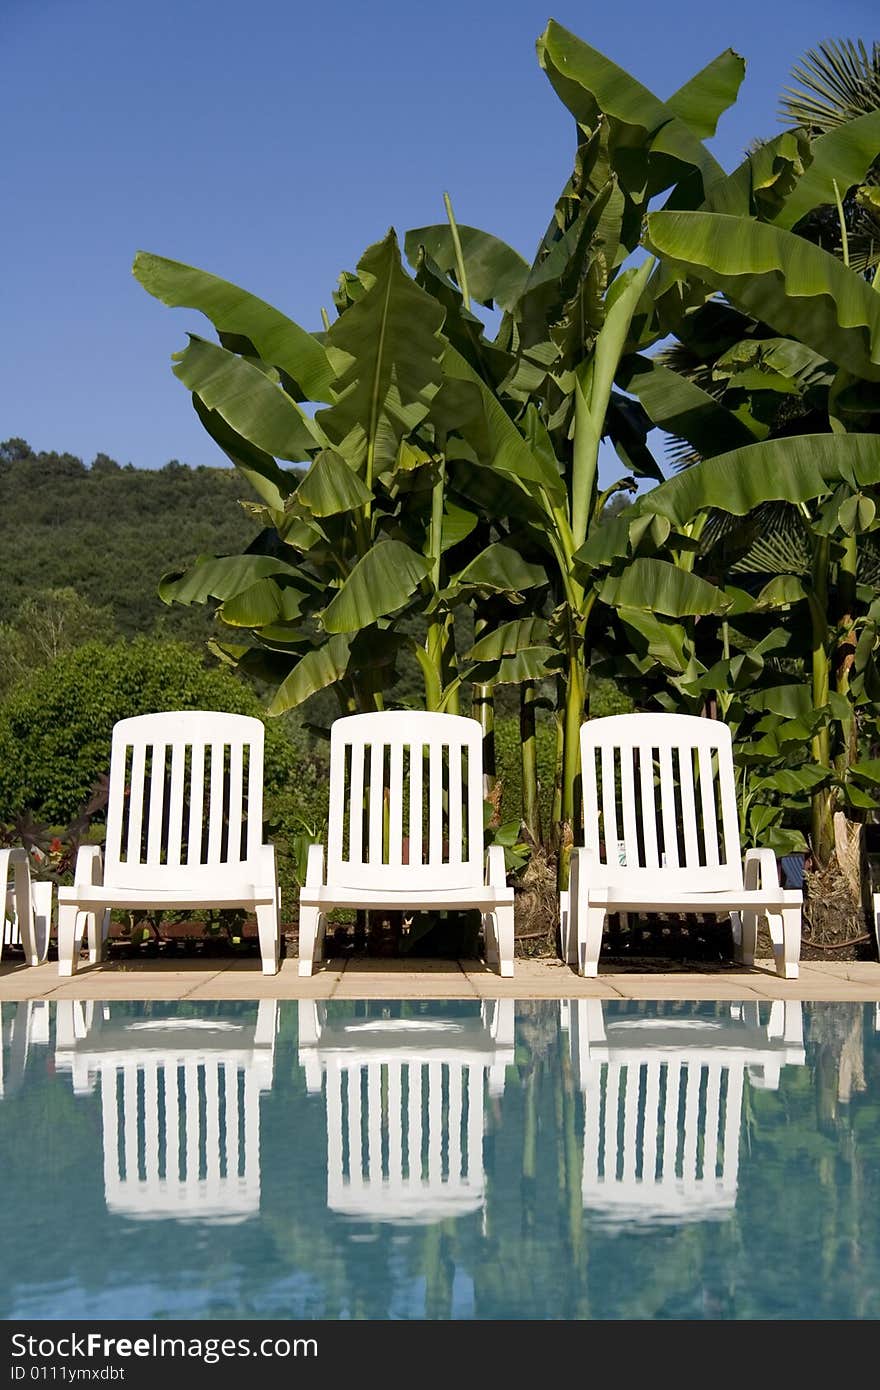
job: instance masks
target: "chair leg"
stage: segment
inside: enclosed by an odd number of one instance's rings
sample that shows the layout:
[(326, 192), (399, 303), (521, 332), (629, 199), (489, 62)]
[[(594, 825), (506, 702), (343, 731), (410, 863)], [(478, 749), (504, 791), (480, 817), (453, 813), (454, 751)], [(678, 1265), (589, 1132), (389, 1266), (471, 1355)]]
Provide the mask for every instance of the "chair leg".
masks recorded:
[(262, 974), (267, 975), (276, 975), (279, 969), (280, 933), (277, 902), (257, 904), (255, 908), (262, 962)]
[(799, 972), (799, 962), (802, 934), (801, 907), (793, 907), (783, 909), (782, 915), (783, 935), (783, 951), (782, 972), (777, 963), (777, 971), (785, 978), (798, 978)]
[(563, 960), (570, 963), (572, 960), (570, 938), (571, 908), (570, 910), (571, 896), (569, 890), (561, 890), (559, 894), (558, 912), (559, 916), (559, 931), (560, 949)]
[(487, 965), (495, 967), (500, 964), (500, 953), (496, 920), (493, 912), (489, 911), (481, 914), (481, 920), (484, 943), (484, 958)]
[(313, 966), (318, 957), (317, 952), (321, 914), (317, 907), (301, 906), (299, 917), (299, 950), (298, 973), (300, 977), (312, 976)]
[(586, 907), (578, 912), (578, 973), (583, 976), (594, 977), (598, 975), (598, 963), (606, 914), (605, 908)]
[(104, 956), (104, 944), (109, 933), (110, 915), (110, 908), (102, 912), (86, 913), (89, 956), (90, 963), (95, 964), (100, 963)]
[(512, 977), (514, 973), (514, 908), (512, 904), (498, 907), (494, 914), (497, 937), (499, 973), (502, 977)]
[(58, 916), (58, 976), (72, 976), (76, 972), (78, 961), (80, 943), (82, 938), (83, 915), (74, 904), (59, 905)]
[(782, 908), (776, 912), (767, 911), (767, 920), (773, 946), (777, 976), (789, 979), (798, 978), (801, 941), (801, 907), (795, 906)]
[(730, 912), (730, 918), (733, 932), (734, 948), (734, 957), (737, 962), (747, 966), (753, 966), (757, 940), (758, 914), (752, 910), (744, 910), (740, 912)]

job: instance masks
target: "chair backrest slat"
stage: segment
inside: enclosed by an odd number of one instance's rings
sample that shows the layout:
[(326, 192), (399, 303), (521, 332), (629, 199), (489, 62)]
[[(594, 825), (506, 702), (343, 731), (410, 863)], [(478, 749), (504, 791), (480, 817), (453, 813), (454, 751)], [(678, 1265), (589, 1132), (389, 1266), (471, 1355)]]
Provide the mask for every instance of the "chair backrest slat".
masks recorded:
[(742, 888), (742, 869), (730, 730), (723, 723), (693, 716), (668, 714), (629, 714), (586, 721), (581, 730), (581, 758), (584, 813), (584, 843), (598, 854), (603, 880), (610, 883), (658, 880), (671, 892)]
[(384, 743), (374, 742), (370, 749), (369, 798), (369, 857), (371, 862), (382, 858), (384, 795), (384, 763), (385, 747)]
[(403, 833), (403, 747), (399, 742), (392, 745), (390, 751), (389, 797), (389, 834), (388, 853), (389, 865), (399, 867), (402, 863)]
[(128, 862), (139, 862), (141, 857), (142, 822), (145, 779), (146, 746), (141, 744), (133, 748), (131, 772), (127, 856)]
[(705, 862), (710, 866), (716, 867), (720, 864), (715, 797), (715, 785), (712, 750), (705, 746), (698, 749), (699, 778), (702, 806), (702, 816)]
[(688, 745), (680, 745), (678, 749), (678, 769), (681, 800), (681, 813), (686, 865), (688, 869), (697, 869), (700, 865), (700, 855), (697, 834), (697, 823), (694, 787), (692, 748)]
[(223, 824), (223, 801), (225, 748), (224, 744), (214, 741), (211, 745), (211, 764), (207, 862), (213, 866), (221, 863), (221, 851)]
[(641, 743), (638, 748), (640, 788), (642, 811), (642, 821), (645, 867), (657, 869), (660, 864), (658, 847), (656, 789), (653, 760), (653, 749)]
[(185, 763), (186, 747), (179, 739), (172, 744), (167, 862), (171, 865), (179, 865), (181, 861), (183, 815), (185, 784)]
[(187, 863), (198, 863), (201, 857), (204, 792), (205, 756), (204, 744), (193, 745), (191, 752), (191, 770), (188, 845), (187, 854)]
[[(254, 860), (262, 841), (263, 724), (260, 720), (246, 716), (208, 711), (176, 711), (135, 717), (118, 722), (113, 731), (105, 861), (105, 882), (108, 886), (168, 888), (240, 878), (243, 864)], [(249, 768), (245, 793), (245, 759)]]
[(679, 868), (678, 837), (678, 823), (675, 799), (675, 787), (671, 745), (665, 744), (659, 747), (661, 808), (663, 839), (663, 862), (667, 868)]
[(165, 760), (166, 748), (164, 743), (156, 743), (152, 749), (149, 786), (150, 792), (147, 849), (147, 863), (154, 867), (162, 861), (162, 822), (164, 806), (165, 778)]
[[(476, 720), (431, 712), (385, 711), (346, 717), (335, 722), (331, 732), (331, 793), (327, 864), (328, 883), (345, 887), (375, 887), (402, 892), (410, 888), (473, 887), (482, 882), (483, 864), (482, 807), (482, 732)], [(365, 845), (361, 827), (366, 814), (369, 830)], [(350, 828), (346, 846), (344, 826)]]

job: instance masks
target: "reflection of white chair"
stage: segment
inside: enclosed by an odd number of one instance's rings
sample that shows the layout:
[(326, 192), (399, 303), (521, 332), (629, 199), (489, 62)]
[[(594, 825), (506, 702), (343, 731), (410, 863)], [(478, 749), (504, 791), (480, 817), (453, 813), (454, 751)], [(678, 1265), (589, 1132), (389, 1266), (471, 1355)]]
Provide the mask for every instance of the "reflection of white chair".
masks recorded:
[(22, 946), (27, 964), (36, 965), (45, 961), (48, 950), (51, 921), (53, 884), (51, 880), (35, 881), (31, 879), (28, 853), (24, 847), (0, 850), (0, 957), (4, 946), (13, 945)]
[(402, 1223), (428, 1223), (482, 1209), (486, 1191), (483, 1165), (484, 1089), (493, 1097), (503, 1094), (505, 1068), (514, 1061), (514, 1000), (484, 1001), (479, 1016), (468, 1018), (450, 1014), (416, 1018), (328, 1020), (326, 1005), (300, 1000), (300, 1059), (309, 1093), (320, 1093), (323, 1074), (326, 1078), (328, 1207), (351, 1218)]
[(729, 1017), (685, 1017), (665, 1010), (653, 1018), (606, 1012), (601, 1000), (570, 1000), (567, 1017), (571, 1054), (577, 1082), (584, 1094), (584, 1143), (582, 1189), (584, 1205), (609, 1224), (681, 1222), (725, 1218), (736, 1203), (742, 1096), (746, 1074), (753, 1088), (778, 1089), (782, 1065), (804, 1065), (802, 1007), (799, 1001), (773, 1001), (767, 1022), (762, 1024), (758, 1003), (730, 1005)]
[(321, 943), (328, 910), (341, 907), (421, 910), (480, 909), (487, 958), (504, 977), (514, 973), (514, 890), (507, 886), (503, 849), (498, 844), (483, 850), (482, 731), (478, 720), (443, 713), (418, 711), (383, 711), (349, 716), (336, 720), (331, 729), (329, 824), (326, 870), (323, 845), (310, 845), (305, 884), (300, 891), (299, 975), (309, 976), (321, 954)]
[(71, 976), (77, 968), (83, 929), (87, 930), (91, 963), (100, 961), (112, 908), (247, 908), (256, 914), (264, 975), (277, 973), (280, 947), (279, 900), (273, 845), (263, 845), (262, 807), (264, 728), (260, 719), (230, 713), (186, 710), (148, 714), (118, 721), (113, 728), (105, 849), (92, 845), (79, 848), (73, 886), (59, 889), (58, 938), (59, 975)]
[(70, 1071), (75, 1095), (89, 1094), (99, 1079), (102, 1106), (105, 1196), (109, 1210), (134, 1218), (174, 1218), (233, 1224), (258, 1213), (260, 1202), (260, 1095), (272, 1088), (277, 1001), (259, 1001), (256, 1024), (232, 1015), (229, 1019), (159, 1018), (112, 1020), (110, 1007), (59, 999), (56, 1026), (56, 1071)]
[(21, 1084), (30, 1052), (35, 1045), (48, 1045), (50, 1038), (50, 1005), (46, 999), (20, 1002), (0, 1002), (0, 1098), (13, 1094)]

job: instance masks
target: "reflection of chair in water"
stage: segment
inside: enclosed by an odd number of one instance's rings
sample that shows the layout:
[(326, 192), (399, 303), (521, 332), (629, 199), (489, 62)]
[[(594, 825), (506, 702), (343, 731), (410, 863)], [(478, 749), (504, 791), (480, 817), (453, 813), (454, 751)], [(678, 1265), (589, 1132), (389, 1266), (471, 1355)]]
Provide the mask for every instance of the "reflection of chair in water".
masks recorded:
[(480, 1015), (472, 1018), (453, 1015), (413, 1018), (328, 1020), (326, 1006), (300, 1000), (300, 1059), (310, 1094), (320, 1092), (323, 1073), (326, 1077), (328, 1208), (354, 1218), (405, 1223), (427, 1223), (483, 1209), (485, 1180), (483, 1167), (484, 1089), (493, 1097), (503, 1094), (505, 1068), (514, 1061), (514, 1001), (509, 999), (483, 1002)]
[(34, 1045), (45, 1045), (49, 1043), (49, 1003), (46, 999), (23, 1002), (0, 1002), (0, 1098), (11, 1095), (18, 1090), (24, 1075), (28, 1057)]
[(260, 1095), (272, 1088), (277, 1009), (276, 1001), (259, 1001), (256, 1024), (236, 1014), (226, 1018), (111, 1018), (110, 1007), (59, 999), (56, 1027), (56, 1071), (70, 1071), (75, 1095), (89, 1094), (99, 1079), (102, 1106), (105, 1196), (109, 1210), (135, 1218), (173, 1218), (232, 1223), (258, 1214), (260, 1202)]
[(610, 1224), (680, 1222), (728, 1217), (736, 1203), (742, 1095), (746, 1073), (752, 1087), (777, 1090), (783, 1064), (804, 1065), (802, 1007), (799, 1001), (774, 1001), (763, 1024), (757, 1002), (731, 1005), (729, 1017), (688, 1017), (666, 1012), (655, 1018), (605, 1012), (601, 1000), (583, 999), (568, 1003), (570, 1048), (577, 1081), (584, 1094), (583, 1202)]

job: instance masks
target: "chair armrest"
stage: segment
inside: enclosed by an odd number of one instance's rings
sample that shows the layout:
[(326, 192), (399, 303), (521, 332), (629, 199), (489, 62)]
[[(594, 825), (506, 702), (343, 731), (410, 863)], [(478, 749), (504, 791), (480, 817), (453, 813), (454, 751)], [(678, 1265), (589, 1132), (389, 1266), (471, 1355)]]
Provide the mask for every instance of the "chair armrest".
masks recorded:
[(320, 843), (313, 843), (309, 846), (308, 853), (305, 886), (311, 888), (324, 886), (324, 846)]
[(748, 890), (773, 886), (778, 887), (780, 882), (777, 861), (774, 852), (767, 848), (751, 848), (746, 851), (744, 862), (744, 887)]
[(276, 884), (276, 853), (274, 844), (269, 843), (259, 846), (258, 855), (262, 882)]
[(78, 848), (74, 876), (74, 884), (99, 886), (103, 885), (103, 855), (102, 848), (97, 845), (85, 845)]
[(499, 845), (490, 845), (486, 853), (486, 875), (485, 880), (486, 886), (498, 888), (506, 887), (507, 878), (503, 846)]
[(8, 885), (9, 871), (10, 867), (17, 867), (20, 872), (24, 865), (29, 875), (30, 869), (30, 862), (26, 848), (19, 847), (0, 849), (0, 881), (4, 886)]
[(569, 885), (570, 891), (575, 891), (579, 881), (594, 881), (599, 879), (601, 867), (596, 850), (591, 847), (573, 847), (571, 854), (570, 863), (570, 876)]

